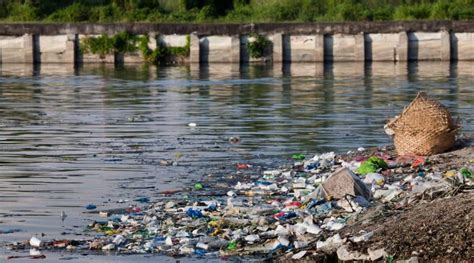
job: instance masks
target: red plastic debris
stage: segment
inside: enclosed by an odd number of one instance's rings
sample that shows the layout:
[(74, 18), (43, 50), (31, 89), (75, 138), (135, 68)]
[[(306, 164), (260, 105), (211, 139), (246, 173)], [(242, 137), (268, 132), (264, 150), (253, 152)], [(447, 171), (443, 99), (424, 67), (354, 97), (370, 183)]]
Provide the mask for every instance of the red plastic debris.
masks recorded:
[(293, 208), (301, 207), (302, 204), (300, 202), (296, 201), (293, 201), (285, 205), (286, 208), (288, 208), (295, 207)]
[(413, 160), (415, 161), (413, 161), (411, 166), (414, 168), (416, 168), (420, 166), (425, 164), (426, 160), (424, 157), (418, 157)]
[(237, 169), (249, 169), (250, 167), (250, 165), (242, 163), (240, 163), (236, 165), (237, 167)]

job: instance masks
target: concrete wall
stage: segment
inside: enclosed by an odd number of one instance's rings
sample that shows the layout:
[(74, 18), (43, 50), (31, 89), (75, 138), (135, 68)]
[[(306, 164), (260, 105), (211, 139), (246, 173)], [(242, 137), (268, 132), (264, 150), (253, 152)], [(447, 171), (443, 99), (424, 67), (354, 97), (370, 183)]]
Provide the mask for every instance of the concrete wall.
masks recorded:
[(33, 35), (26, 34), (22, 36), (0, 36), (0, 63), (34, 63), (34, 54)]
[(362, 33), (355, 35), (346, 35), (340, 34), (330, 35), (326, 35), (324, 39), (324, 60), (329, 61), (365, 61), (364, 35)]
[(323, 51), (324, 45), (324, 37), (321, 35), (283, 35), (283, 61), (288, 62), (296, 61), (301, 62), (320, 62), (324, 61)]
[(450, 55), (451, 51), (450, 46), (450, 37), (449, 33), (445, 31), (439, 32), (412, 32), (408, 33), (408, 59), (411, 60), (450, 60)]
[[(457, 22), (437, 21), (419, 21), (415, 22), (379, 22), (292, 24), (258, 24), (254, 25), (238, 24), (105, 24), (44, 24), (0, 24), (0, 63), (65, 63), (69, 64), (80, 63), (143, 63), (144, 59), (140, 51), (124, 54), (113, 54), (102, 56), (91, 54), (81, 54), (78, 43), (86, 37), (97, 36), (103, 33), (111, 35), (124, 31), (135, 34), (149, 34), (149, 46), (152, 50), (160, 43), (170, 47), (185, 46), (188, 34), (190, 38), (190, 56), (178, 62), (204, 63), (213, 62), (232, 63), (263, 62), (302, 62), (315, 63), (325, 61), (398, 61), (416, 60), (425, 61), (474, 60), (474, 21)], [(263, 59), (250, 58), (246, 44), (254, 40), (248, 34), (257, 33), (265, 36), (271, 43)]]
[(72, 34), (70, 35), (53, 35), (55, 36), (41, 35), (40, 34), (38, 42), (39, 57), (38, 62), (45, 63), (75, 63), (75, 49), (76, 35)]
[(207, 63), (213, 62), (236, 63), (240, 62), (240, 36), (204, 36), (199, 39), (200, 62)]
[(401, 32), (399, 33), (373, 33), (365, 34), (364, 38), (365, 52), (365, 59), (368, 61), (408, 61), (408, 38), (406, 32)]
[(187, 39), (188, 35), (180, 35), (174, 34), (172, 35), (158, 35), (157, 40), (160, 43), (170, 47), (182, 47), (186, 46), (187, 42)]
[(453, 60), (467, 60), (474, 61), (474, 33), (454, 33), (453, 32), (451, 41), (452, 45), (452, 50), (451, 54)]

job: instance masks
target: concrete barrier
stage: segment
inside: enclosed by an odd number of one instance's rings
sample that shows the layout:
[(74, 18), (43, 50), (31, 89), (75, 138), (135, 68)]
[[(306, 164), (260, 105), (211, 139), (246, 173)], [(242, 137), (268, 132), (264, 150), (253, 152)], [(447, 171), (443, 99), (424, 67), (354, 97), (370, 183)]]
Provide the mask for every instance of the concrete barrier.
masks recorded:
[(450, 61), (450, 45), (450, 36), (448, 32), (444, 31), (438, 32), (412, 32), (408, 33), (408, 60), (416, 60), (420, 61), (425, 60), (443, 60)]
[(240, 63), (240, 36), (205, 36), (200, 38), (199, 42), (200, 58), (200, 62), (207, 63), (213, 63), (217, 62), (226, 63)]
[[(112, 35), (124, 31), (137, 35), (149, 34), (149, 49), (155, 49), (158, 43), (170, 47), (184, 47), (187, 43), (187, 35), (190, 40), (190, 56), (170, 62), (191, 63), (244, 63), (267, 62), (279, 63), (286, 62), (296, 63), (300, 62), (315, 63), (326, 61), (401, 61), (413, 60), (426, 61), (474, 60), (474, 21), (418, 21), (416, 22), (368, 22), (332, 23), (250, 24), (147, 24), (140, 23), (125, 24), (0, 24), (0, 63), (64, 63), (68, 64), (83, 63), (144, 63), (145, 59), (140, 51), (123, 54), (110, 54), (100, 55), (81, 52), (79, 43), (87, 37), (94, 37), (104, 34)], [(264, 36), (271, 42), (263, 58), (251, 58), (247, 48), (248, 43), (253, 42), (252, 34), (259, 34)]]
[(341, 61), (345, 62), (354, 61), (365, 61), (364, 33), (361, 33), (356, 35), (346, 35), (342, 34), (330, 35), (326, 35), (324, 39), (324, 59), (327, 61), (332, 61), (336, 62)]
[(33, 35), (25, 34), (21, 36), (0, 36), (0, 63), (35, 63), (34, 48), (33, 39), (34, 39)]
[(47, 35), (40, 35), (38, 39), (39, 43), (37, 45), (39, 51), (38, 62), (45, 63), (75, 63), (75, 52), (76, 34), (71, 34), (69, 35), (55, 35), (51, 36)]
[(408, 38), (406, 32), (401, 32), (399, 33), (374, 33), (366, 34), (364, 39), (365, 51), (365, 59), (368, 61), (408, 61), (408, 54), (407, 56), (408, 49)]
[(459, 60), (463, 61), (465, 60), (470, 61), (474, 61), (474, 33), (453, 33), (451, 42), (452, 44), (452, 52), (451, 52), (453, 61), (454, 60)]
[(283, 38), (283, 61), (288, 62), (320, 62), (324, 61), (324, 37), (321, 35), (285, 35)]

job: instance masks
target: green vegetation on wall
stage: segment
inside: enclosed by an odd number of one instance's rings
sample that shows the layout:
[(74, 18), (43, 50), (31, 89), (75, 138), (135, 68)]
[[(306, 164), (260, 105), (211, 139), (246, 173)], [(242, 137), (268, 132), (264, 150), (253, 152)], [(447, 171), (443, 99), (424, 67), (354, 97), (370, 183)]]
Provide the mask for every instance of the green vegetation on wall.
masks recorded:
[(261, 58), (265, 56), (265, 54), (268, 50), (271, 44), (271, 42), (264, 36), (257, 34), (252, 34), (254, 35), (250, 35), (250, 37), (254, 38), (254, 41), (249, 41), (247, 44), (247, 49), (249, 53), (249, 55), (253, 58)]
[(171, 57), (188, 57), (190, 53), (190, 36), (187, 36), (186, 41), (186, 45), (182, 47), (173, 47), (167, 46), (161, 42), (157, 42), (157, 47), (154, 49), (149, 48), (149, 36), (147, 35), (140, 36), (132, 35), (126, 32), (122, 32), (110, 37), (105, 34), (95, 37), (92, 36), (82, 39), (80, 45), (81, 52), (88, 54), (96, 54), (103, 58), (107, 55), (110, 55), (118, 53), (123, 53), (140, 51), (144, 58), (145, 62), (153, 64), (160, 63), (166, 63)]
[(337, 21), (370, 21), (393, 20), (430, 20), (434, 19), (461, 20), (474, 19), (474, 0), (60, 0), (2, 0), (0, 4), (0, 20), (17, 22), (26, 21), (61, 22), (132, 22), (136, 21), (149, 22), (290, 22)]
[(96, 37), (87, 37), (81, 41), (81, 51), (85, 53), (97, 54), (103, 57), (110, 54), (119, 53), (133, 52), (138, 50), (137, 43), (139, 41), (139, 37), (130, 34), (126, 32), (122, 32), (110, 37), (106, 34)]

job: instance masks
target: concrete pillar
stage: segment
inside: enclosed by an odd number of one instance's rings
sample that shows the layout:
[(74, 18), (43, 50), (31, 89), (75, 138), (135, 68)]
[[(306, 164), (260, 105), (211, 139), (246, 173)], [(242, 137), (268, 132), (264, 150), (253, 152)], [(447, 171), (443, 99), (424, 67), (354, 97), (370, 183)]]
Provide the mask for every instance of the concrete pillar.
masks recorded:
[(238, 35), (234, 35), (236, 36), (231, 36), (231, 53), (230, 51), (231, 61), (233, 63), (240, 63), (240, 36)]
[[(34, 45), (34, 36), (30, 34), (27, 34), (23, 35), (23, 61), (20, 62), (27, 63), (33, 63), (35, 62)], [(36, 52), (39, 52), (39, 50), (36, 50)]]
[(69, 34), (68, 37), (66, 44), (66, 48), (64, 56), (64, 63), (71, 63), (71, 64), (75, 63), (75, 53), (76, 49), (75, 45), (77, 41), (76, 40), (76, 35), (74, 34)]
[(464, 60), (474, 60), (474, 33), (466, 32), (462, 33), (453, 33), (452, 41), (451, 45), (451, 49), (453, 49), (452, 58), (453, 59), (461, 61)]
[(440, 59), (443, 61), (450, 61), (451, 59), (451, 40), (450, 33), (447, 31), (441, 31), (441, 42)]
[(364, 47), (365, 41), (364, 34), (362, 31), (362, 33), (355, 35), (354, 56), (354, 61), (365, 61), (365, 45)]
[(399, 35), (399, 39), (398, 43), (396, 47), (396, 61), (407, 61), (408, 59), (408, 37), (406, 32), (400, 32)]
[(195, 34), (191, 34), (190, 37), (190, 56), (189, 61), (192, 63), (199, 63), (200, 61), (200, 48), (199, 37)]
[(152, 50), (156, 49), (158, 45), (157, 44), (157, 33), (153, 32), (150, 32), (148, 35), (149, 40), (148, 43), (148, 48)]
[(317, 62), (324, 62), (324, 35), (316, 35), (315, 38), (315, 54), (314, 61)]
[(279, 63), (283, 62), (283, 35), (280, 33), (278, 33), (273, 35), (273, 57), (272, 55), (273, 62), (275, 62)]

